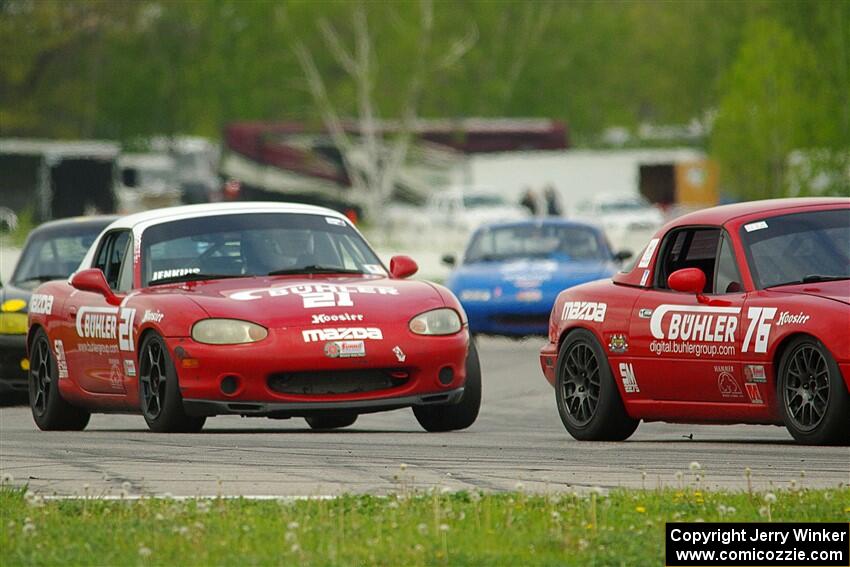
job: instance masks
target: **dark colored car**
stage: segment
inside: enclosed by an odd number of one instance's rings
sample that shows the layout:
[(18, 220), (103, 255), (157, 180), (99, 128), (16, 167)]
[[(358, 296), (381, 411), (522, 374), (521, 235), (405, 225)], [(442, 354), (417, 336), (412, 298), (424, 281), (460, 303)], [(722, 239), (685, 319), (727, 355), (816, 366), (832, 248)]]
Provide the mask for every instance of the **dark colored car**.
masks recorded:
[(0, 287), (0, 397), (12, 392), (26, 392), (29, 364), (26, 353), (27, 316), (32, 291), (45, 281), (67, 278), (75, 271), (90, 246), (102, 230), (118, 217), (114, 216), (98, 216), (94, 217), (80, 217), (49, 222), (41, 225), (30, 233), (9, 282)]

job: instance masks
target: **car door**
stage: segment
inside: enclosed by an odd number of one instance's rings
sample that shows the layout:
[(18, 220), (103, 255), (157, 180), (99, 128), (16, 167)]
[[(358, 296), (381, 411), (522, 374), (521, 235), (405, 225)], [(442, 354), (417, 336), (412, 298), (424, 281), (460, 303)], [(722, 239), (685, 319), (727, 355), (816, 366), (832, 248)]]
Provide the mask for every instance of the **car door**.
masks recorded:
[[(742, 333), (740, 317), (745, 298), (738, 265), (727, 234), (718, 226), (698, 226), (673, 228), (664, 238), (655, 266), (653, 285), (640, 293), (633, 309), (629, 334), (633, 347), (630, 351), (633, 376), (641, 385), (641, 392), (649, 399), (702, 402), (743, 403), (746, 399), (738, 360)], [(706, 275), (706, 284), (704, 294), (678, 292), (670, 289), (666, 280), (671, 273), (684, 268), (698, 268)]]
[[(67, 337), (65, 350), (69, 369), (80, 386), (87, 391), (102, 394), (124, 394), (124, 384), (121, 351), (133, 350), (132, 328), (135, 311), (108, 303), (103, 295), (93, 292), (76, 290), (69, 297), (64, 308), (70, 324), (65, 326)], [(117, 294), (127, 293), (132, 285), (132, 255), (131, 251), (132, 234), (127, 230), (117, 230), (107, 234), (101, 239), (91, 267), (101, 269), (111, 289)]]

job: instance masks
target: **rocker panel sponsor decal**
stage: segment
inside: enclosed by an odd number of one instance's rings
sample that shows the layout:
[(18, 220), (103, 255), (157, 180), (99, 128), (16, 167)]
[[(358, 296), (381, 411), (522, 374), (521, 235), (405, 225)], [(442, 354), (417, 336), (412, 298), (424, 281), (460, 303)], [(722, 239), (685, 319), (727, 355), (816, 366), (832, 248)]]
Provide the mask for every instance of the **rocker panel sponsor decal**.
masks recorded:
[(619, 370), (624, 388), (626, 393), (638, 393), (640, 392), (632, 364), (620, 363), (619, 366)]
[(717, 380), (717, 384), (721, 397), (726, 398), (742, 398), (744, 394), (738, 382), (733, 376), (734, 367), (730, 365), (722, 365), (718, 366), (714, 366), (714, 370), (718, 375)]
[(57, 339), (54, 342), (54, 350), (57, 362), (58, 378), (68, 378), (68, 370), (66, 357), (64, 349), (63, 340)]
[(747, 395), (750, 399), (751, 403), (759, 405), (764, 404), (763, 398), (762, 398), (758, 384), (754, 383), (746, 383), (744, 384)]

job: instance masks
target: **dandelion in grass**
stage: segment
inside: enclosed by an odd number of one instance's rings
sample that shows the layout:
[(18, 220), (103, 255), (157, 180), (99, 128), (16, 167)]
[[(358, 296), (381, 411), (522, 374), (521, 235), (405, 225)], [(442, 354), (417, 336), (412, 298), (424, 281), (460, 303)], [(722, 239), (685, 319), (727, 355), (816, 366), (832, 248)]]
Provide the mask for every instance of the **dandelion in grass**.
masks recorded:
[(293, 553), (300, 553), (301, 549), (300, 545), (296, 543), (291, 546), (290, 551)]
[(5, 484), (10, 484), (14, 482), (14, 478), (12, 474), (11, 474), (7, 472), (2, 474), (2, 484), (7, 485)]
[(585, 539), (582, 538), (578, 540), (578, 546), (580, 550), (584, 550), (588, 548), (589, 546), (589, 542)]
[(300, 524), (296, 521), (292, 521), (287, 524), (287, 528), (292, 531), (297, 530), (300, 526)]
[(140, 557), (146, 558), (152, 555), (152, 550), (144, 545), (140, 545), (138, 549), (138, 553)]
[(420, 535), (427, 535), (428, 531), (428, 527), (425, 523), (422, 523), (418, 524), (417, 529)]
[(759, 508), (758, 512), (761, 517), (766, 517), (768, 514), (768, 508), (767, 506), (763, 506)]
[(451, 494), (452, 490), (450, 487), (446, 486), (442, 486), (440, 489), (440, 494), (443, 495)]
[(24, 535), (29, 536), (34, 535), (36, 531), (36, 525), (32, 522), (30, 518), (27, 518), (22, 529)]
[(516, 491), (521, 492), (524, 490), (525, 486), (521, 481), (517, 481), (514, 487)]
[(290, 531), (289, 531), (285, 533), (285, 540), (287, 543), (291, 543), (295, 542), (297, 538), (296, 534)]
[(475, 503), (479, 502), (481, 499), (481, 493), (477, 490), (472, 492), (469, 496), (471, 501)]
[(701, 466), (699, 462), (695, 461), (692, 461), (689, 466), (690, 470), (692, 473), (696, 473), (697, 471), (701, 470)]
[(401, 472), (405, 472), (407, 469), (408, 465), (405, 463), (401, 463), (399, 466), (399, 468)]
[(644, 506), (638, 505), (640, 506), (636, 506), (635, 511), (642, 514), (645, 513), (646, 513), (646, 509)]
[(764, 499), (766, 503), (771, 504), (776, 502), (777, 498), (775, 494), (770, 492), (769, 492), (764, 495)]

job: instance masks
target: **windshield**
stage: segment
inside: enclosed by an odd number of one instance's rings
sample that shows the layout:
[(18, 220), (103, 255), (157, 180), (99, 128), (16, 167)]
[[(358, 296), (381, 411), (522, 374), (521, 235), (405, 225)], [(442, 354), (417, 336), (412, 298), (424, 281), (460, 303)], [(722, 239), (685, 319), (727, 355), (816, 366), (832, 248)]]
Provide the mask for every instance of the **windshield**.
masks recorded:
[(78, 228), (59, 231), (53, 230), (41, 233), (34, 232), (22, 253), (11, 280), (12, 284), (25, 289), (33, 289), (45, 281), (67, 278), (77, 269), (88, 249), (100, 232), (106, 225), (88, 226), (83, 229)]
[(327, 216), (289, 213), (253, 213), (194, 218), (155, 225), (145, 231), (142, 238), (142, 282), (144, 286), (184, 279), (201, 279), (219, 277), (263, 276), (275, 273), (288, 274), (319, 273), (351, 273), (386, 274), (382, 264), (356, 231), (339, 218)]
[(850, 277), (850, 209), (842, 209), (784, 215), (749, 223), (741, 228), (741, 237), (744, 244), (756, 287), (760, 289), (781, 285)]
[(496, 207), (505, 205), (505, 200), (501, 197), (497, 195), (487, 194), (472, 194), (463, 196), (463, 203), (466, 208)]
[(610, 252), (600, 233), (590, 227), (563, 225), (533, 225), (529, 224), (485, 229), (477, 233), (468, 247), (465, 258), (466, 263), (523, 258), (549, 258), (559, 260), (610, 260)]

